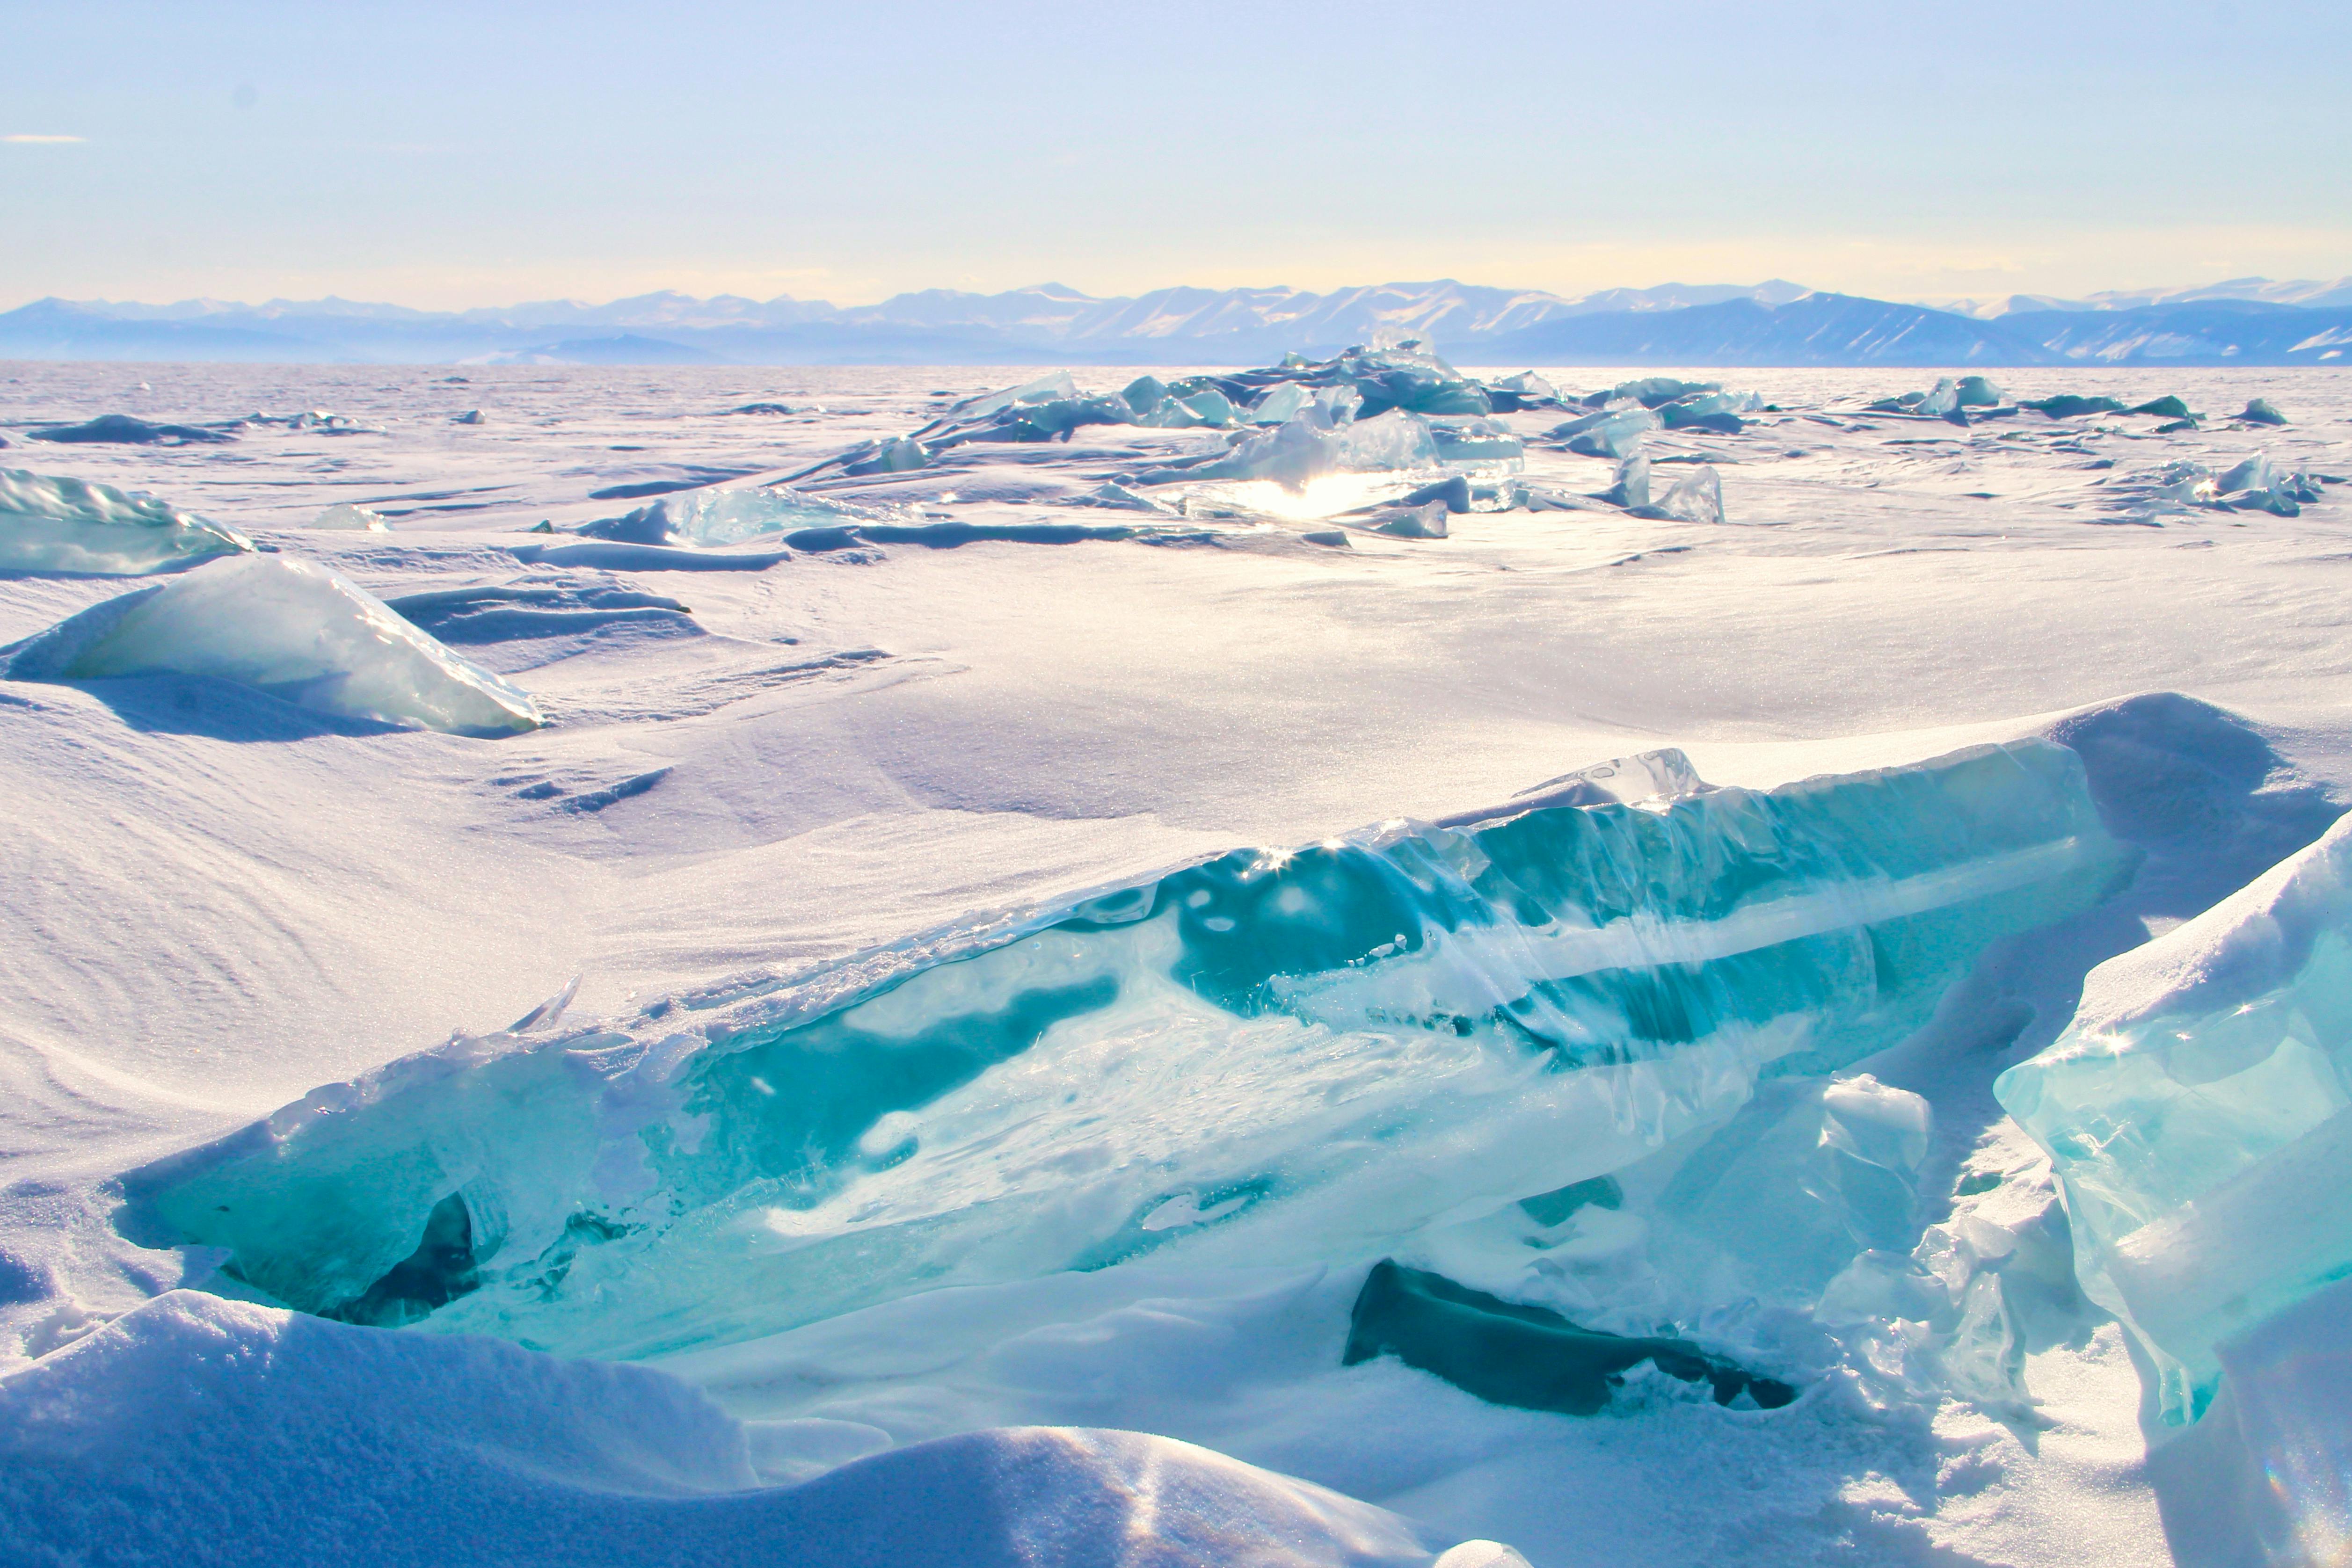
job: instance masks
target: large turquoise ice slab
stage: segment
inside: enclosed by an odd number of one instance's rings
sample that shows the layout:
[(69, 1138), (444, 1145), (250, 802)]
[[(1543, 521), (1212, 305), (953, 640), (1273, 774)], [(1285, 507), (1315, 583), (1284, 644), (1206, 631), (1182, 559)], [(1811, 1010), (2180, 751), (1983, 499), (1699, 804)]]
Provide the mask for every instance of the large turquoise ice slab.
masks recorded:
[(255, 554), (214, 563), (160, 587), (142, 588), (102, 602), (0, 653), (0, 675), (17, 680), (71, 681), (158, 674), (213, 676), (251, 685), (304, 707), (344, 717), (415, 726), (460, 735), (496, 736), (536, 728), (542, 721), (530, 697), (511, 685), (461, 658), (358, 586), (326, 567), (281, 556)]
[(72, 478), (0, 468), (0, 570), (131, 576), (174, 570), (219, 556), (254, 550), (253, 543), (236, 530), (177, 509), (155, 497)]
[[(1637, 803), (1564, 798), (1450, 829), (1399, 822), (1287, 852), (1243, 851), (962, 936), (870, 955), (723, 1023), (661, 1010), (622, 1030), (535, 1045), (507, 1035), (463, 1041), (318, 1093), (232, 1139), (134, 1178), (135, 1213), (186, 1239), (229, 1248), (245, 1280), (311, 1312), (500, 1333), (571, 1352), (637, 1356), (772, 1332), (940, 1285), (1010, 1281), (1176, 1249), (1206, 1264), (1370, 1260), (1431, 1223), (1458, 1220), (1619, 1168), (1742, 1103), (1762, 1073), (1830, 1071), (1915, 1029), (1988, 942), (2069, 915), (2105, 895), (2131, 858), (2101, 827), (2073, 751), (2031, 742), (1767, 791), (1705, 789)], [(1619, 770), (1650, 781), (1688, 779), (1686, 767)]]
[(2319, 841), (2199, 917), (2092, 972), (2076, 1019), (2058, 1042), (2000, 1077), (1995, 1092), (2011, 1114), (2048, 1151), (2065, 1189), (2083, 1288), (2133, 1329), (2162, 1372), (2162, 1412), (2173, 1423), (2193, 1419), (2210, 1399), (2221, 1368), (2215, 1344), (2352, 1270), (2352, 818), (2346, 818)]

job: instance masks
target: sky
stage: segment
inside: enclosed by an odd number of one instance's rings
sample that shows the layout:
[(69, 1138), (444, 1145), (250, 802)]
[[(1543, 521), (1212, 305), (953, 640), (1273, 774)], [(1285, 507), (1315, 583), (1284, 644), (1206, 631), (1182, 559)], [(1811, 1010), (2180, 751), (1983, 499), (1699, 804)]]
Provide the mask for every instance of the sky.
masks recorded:
[(1052, 280), (1108, 296), (1170, 285), (1328, 287), (1433, 277), (1553, 290), (1781, 278), (1876, 297), (1938, 299), (2352, 274), (2352, 4), (2137, 4), (1564, 3), (1351, 0), (829, 4), (248, 3), (0, 0), (11, 63), (0, 109), (0, 309), (38, 298), (363, 298), (438, 308), (676, 290), (867, 303), (914, 287), (992, 290)]

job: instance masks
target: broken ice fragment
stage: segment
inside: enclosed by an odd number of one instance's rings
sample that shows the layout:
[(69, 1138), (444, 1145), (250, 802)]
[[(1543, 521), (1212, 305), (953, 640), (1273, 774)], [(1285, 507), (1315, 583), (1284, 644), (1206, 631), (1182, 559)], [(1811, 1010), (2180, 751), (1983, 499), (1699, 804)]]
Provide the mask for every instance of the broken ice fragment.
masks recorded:
[(390, 530), (390, 525), (383, 515), (372, 509), (347, 503), (328, 507), (309, 525), (315, 528), (382, 532)]
[(1557, 405), (1560, 400), (1559, 390), (1545, 378), (1530, 371), (1506, 377), (1486, 384), (1486, 392), (1496, 412), (1506, 413)]
[(236, 530), (175, 508), (155, 497), (72, 478), (0, 468), (0, 570), (92, 575), (140, 576), (177, 570), (220, 556), (253, 550), (253, 543)]
[(1564, 440), (1570, 452), (1622, 461), (1638, 451), (1646, 433), (1664, 428), (1664, 420), (1655, 413), (1641, 408), (1626, 408), (1587, 415), (1556, 427), (1547, 434), (1553, 439)]
[(864, 521), (900, 520), (902, 514), (891, 510), (856, 506), (779, 485), (725, 488), (709, 487), (667, 497), (623, 516), (589, 522), (572, 530), (583, 537), (635, 544), (707, 549), (722, 548), (783, 532), (812, 528), (835, 528)]
[(1450, 464), (1517, 466), (1524, 458), (1524, 443), (1506, 423), (1490, 418), (1466, 419), (1431, 419), (1427, 425), (1439, 460)]
[(1712, 466), (1701, 465), (1675, 483), (1654, 504), (1656, 510), (1669, 517), (1698, 523), (1719, 524), (1725, 521), (1720, 477)]
[(2059, 394), (2046, 399), (2024, 401), (2019, 406), (2041, 413), (2053, 419), (2073, 418), (2094, 413), (2124, 412), (2124, 406), (2119, 401), (2106, 396), (2084, 396), (2076, 394)]
[(2055, 1044), (2000, 1077), (1994, 1090), (2003, 1106), (2049, 1154), (2064, 1193), (2084, 1292), (2125, 1322), (2158, 1365), (2162, 1417), (2177, 1425), (2200, 1415), (2219, 1376), (2218, 1344), (2352, 1270), (2352, 815), (2308, 847), (2194, 919), (2093, 971), (2072, 1024)]
[(1615, 505), (1626, 507), (1647, 507), (1651, 501), (1651, 465), (1648, 458), (1637, 453), (1620, 463), (1612, 486), (1601, 497)]
[(2126, 410), (2129, 413), (2151, 415), (2174, 420), (2193, 420), (2197, 418), (2178, 395), (2168, 394)]
[(2284, 425), (2289, 422), (2277, 408), (2264, 398), (2256, 397), (2250, 400), (2243, 410), (2237, 417), (2242, 422), (2272, 425)]
[(1606, 401), (1630, 400), (1653, 409), (1694, 393), (1714, 392), (1722, 390), (1719, 382), (1688, 382), (1671, 377), (1654, 376), (1620, 383), (1605, 395)]
[(1970, 375), (1960, 379), (1956, 388), (1956, 402), (1962, 407), (1990, 407), (2000, 405), (2003, 401), (2003, 394), (2000, 389), (1982, 375)]
[(223, 678), (253, 685), (301, 706), (344, 717), (414, 726), (460, 735), (496, 736), (536, 728), (543, 722), (527, 695), (461, 658), (358, 586), (325, 567), (280, 556), (251, 555), (213, 563), (161, 587), (139, 590), (107, 601), (4, 651), (7, 679), (73, 681), (168, 673)]

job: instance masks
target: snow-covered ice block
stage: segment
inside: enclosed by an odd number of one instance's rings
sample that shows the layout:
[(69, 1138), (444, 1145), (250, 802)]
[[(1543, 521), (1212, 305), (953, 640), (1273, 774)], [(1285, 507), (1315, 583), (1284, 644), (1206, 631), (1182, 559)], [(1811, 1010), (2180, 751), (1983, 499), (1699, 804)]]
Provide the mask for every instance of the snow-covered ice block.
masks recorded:
[(1286, 852), (1240, 851), (1143, 883), (863, 956), (733, 1018), (659, 1009), (625, 1029), (542, 1043), (498, 1035), (461, 1040), (310, 1097), (233, 1138), (128, 1179), (142, 1222), (232, 1252), (240, 1276), (290, 1305), (355, 1319), (503, 1333), (572, 1353), (646, 1355), (770, 1333), (941, 1285), (1001, 1283), (1173, 1250), (1210, 1266), (1369, 1261), (1441, 1218), (1463, 1218), (1615, 1170), (1744, 1102), (1761, 1074), (1826, 1072), (1913, 1030), (1988, 942), (2077, 912), (2107, 892), (2130, 857), (2101, 827), (2073, 751), (2023, 742), (1895, 769), (1760, 790), (1693, 789), (1640, 805), (1538, 803), (1444, 829), (1398, 822)]
[(491, 1341), (384, 1334), (182, 1290), (158, 1298), (0, 1380), (0, 1557), (11, 1563), (353, 1563), (421, 1568), (464, 1563), (556, 1563), (621, 1568), (656, 1563), (761, 1563), (782, 1568), (1159, 1568), (1161, 1564), (1246, 1563), (1270, 1568), (1428, 1568), (1434, 1554), (1408, 1522), (1382, 1510), (1166, 1437), (1068, 1427), (992, 1428), (865, 1456), (796, 1485), (761, 1487), (762, 1425), (738, 1423), (689, 1385), (650, 1369), (561, 1359)]
[(2174, 1423), (2193, 1419), (2211, 1396), (2220, 1370), (2216, 1343), (2352, 1269), (2352, 816), (2314, 844), (2194, 919), (2093, 971), (2074, 1019), (2059, 1041), (2001, 1076), (1995, 1092), (2012, 1117), (2048, 1151), (2066, 1192), (2083, 1289), (2130, 1327), (2162, 1371), (2162, 1413)]
[(153, 496), (71, 478), (0, 468), (0, 570), (134, 576), (173, 570), (224, 555), (252, 551), (254, 544), (238, 531), (180, 510)]
[(139, 590), (107, 601), (5, 651), (7, 679), (69, 681), (167, 673), (218, 677), (250, 685), (318, 712), (474, 736), (496, 736), (533, 729), (543, 722), (529, 695), (467, 662), (345, 578), (323, 566), (279, 556), (257, 554), (216, 562), (159, 587)]

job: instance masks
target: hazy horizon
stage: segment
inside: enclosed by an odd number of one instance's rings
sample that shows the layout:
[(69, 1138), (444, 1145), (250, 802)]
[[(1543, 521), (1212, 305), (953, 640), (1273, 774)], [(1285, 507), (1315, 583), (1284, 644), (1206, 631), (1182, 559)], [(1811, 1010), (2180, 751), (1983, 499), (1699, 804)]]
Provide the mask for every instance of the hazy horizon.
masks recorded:
[(2352, 274), (2352, 110), (2334, 81), (2352, 17), (2311, 5), (2242, 11), (2174, 4), (1925, 11), (1493, 5), (1469, 20), (1395, 5), (1108, 9), (1048, 3), (1007, 15), (908, 3), (841, 12), (715, 4), (678, 17), (525, 4), (486, 15), (431, 3), (388, 13), (250, 4), (188, 13), (160, 5), (100, 5), (13, 17), (20, 55), (53, 68), (15, 86), (0, 128), (0, 178), (17, 231), (0, 264), (0, 299), (386, 299), (425, 309), (676, 291), (864, 305), (923, 287), (997, 292), (1047, 277), (1098, 297), (1171, 286), (1338, 287), (1378, 278), (1476, 278), (1569, 296), (1674, 278), (1792, 277), (1818, 288), (1906, 300), (2053, 294)]

